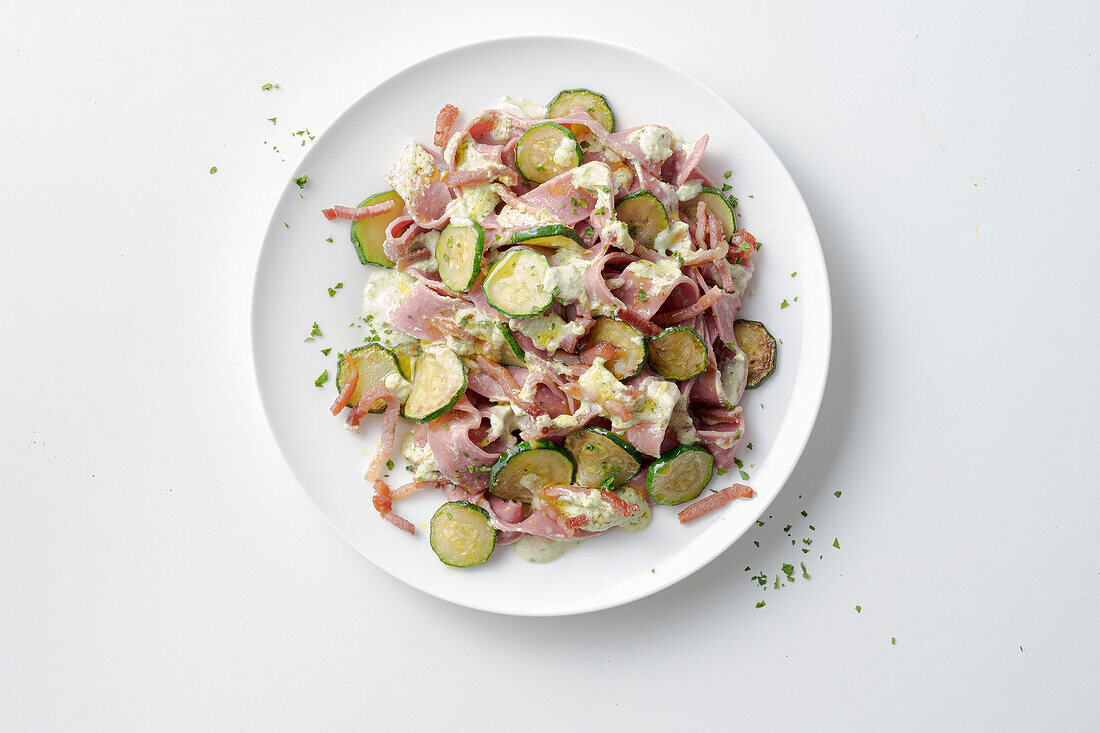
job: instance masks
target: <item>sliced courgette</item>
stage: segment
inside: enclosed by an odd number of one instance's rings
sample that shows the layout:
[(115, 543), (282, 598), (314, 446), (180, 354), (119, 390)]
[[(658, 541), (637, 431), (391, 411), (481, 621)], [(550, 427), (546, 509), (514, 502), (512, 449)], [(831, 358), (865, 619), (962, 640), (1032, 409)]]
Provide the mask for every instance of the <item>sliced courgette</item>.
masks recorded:
[(603, 316), (596, 319), (588, 335), (588, 343), (592, 345), (602, 342), (609, 343), (623, 350), (623, 354), (607, 361), (604, 366), (619, 380), (630, 378), (639, 373), (646, 359), (646, 344), (643, 336), (638, 330), (626, 323), (615, 318)]
[(499, 328), (504, 338), (504, 345), (502, 349), (500, 363), (505, 366), (525, 366), (526, 362), (526, 358), (525, 353), (519, 344), (511, 330), (506, 323), (500, 323)]
[(551, 441), (537, 439), (522, 442), (502, 454), (491, 468), (489, 491), (507, 500), (517, 500), (530, 503), (536, 490), (545, 486), (572, 484), (575, 473), (575, 462), (564, 449)]
[(403, 377), (407, 380), (411, 380), (414, 371), (416, 360), (422, 352), (421, 342), (413, 341), (398, 346), (392, 350), (395, 357), (400, 371)]
[(361, 264), (372, 264), (391, 269), (396, 265), (383, 253), (383, 244), (386, 238), (386, 230), (390, 223), (401, 214), (404, 208), (404, 202), (396, 192), (391, 190), (373, 195), (359, 204), (360, 208), (392, 200), (396, 205), (390, 212), (367, 219), (353, 222), (350, 237)]
[(679, 445), (668, 451), (650, 465), (646, 478), (646, 487), (651, 497), (656, 503), (666, 505), (677, 505), (696, 498), (700, 495), (712, 478), (714, 458), (702, 445)]
[(722, 225), (725, 239), (729, 239), (737, 230), (734, 211), (731, 203), (723, 196), (721, 191), (716, 188), (704, 186), (699, 194), (693, 198), (679, 204), (681, 215), (693, 221), (700, 201), (704, 202), (708, 210), (718, 218)]
[(642, 189), (621, 199), (615, 205), (615, 216), (626, 225), (629, 233), (635, 242), (652, 249), (657, 235), (669, 227), (667, 210), (652, 192)]
[(443, 563), (455, 567), (468, 567), (479, 564), (488, 559), (495, 547), (496, 531), (490, 524), (489, 515), (484, 509), (466, 501), (454, 501), (443, 504), (435, 513), (430, 521), (430, 546)]
[(549, 267), (549, 262), (546, 256), (532, 250), (523, 248), (513, 248), (504, 252), (493, 264), (485, 278), (482, 286), (490, 306), (510, 317), (517, 318), (535, 316), (546, 310), (552, 302), (552, 295), (544, 290), (542, 284), (544, 276)]
[(674, 380), (685, 380), (698, 375), (706, 369), (708, 358), (706, 346), (701, 337), (691, 328), (680, 326), (667, 328), (648, 342), (648, 358), (651, 366), (662, 378)]
[(564, 126), (550, 121), (531, 126), (520, 138), (515, 149), (516, 166), (525, 179), (537, 183), (544, 183), (554, 177), (580, 165), (583, 159), (581, 150), (573, 133)]
[(466, 292), (471, 288), (479, 272), (484, 249), (485, 230), (477, 223), (470, 220), (469, 224), (458, 224), (450, 223), (443, 229), (436, 247), (435, 255), (441, 280), (453, 293)]
[[(349, 406), (356, 406), (364, 393), (376, 387), (383, 385), (387, 376), (391, 374), (401, 374), (394, 354), (379, 344), (374, 343), (364, 345), (348, 351), (350, 365), (342, 353), (338, 355), (336, 386), (338, 391), (342, 391), (354, 367), (359, 376), (356, 386), (348, 402)], [(370, 406), (370, 412), (383, 412), (387, 406), (385, 400), (379, 400)]]
[(776, 341), (763, 324), (757, 321), (745, 320), (737, 320), (734, 324), (734, 334), (738, 347), (745, 353), (748, 360), (748, 375), (745, 388), (756, 388), (774, 373), (776, 365), (777, 349)]
[(410, 391), (403, 410), (404, 417), (414, 422), (426, 422), (441, 416), (453, 407), (466, 391), (467, 383), (466, 368), (455, 352), (443, 346), (431, 346), (417, 360)]
[(541, 225), (521, 230), (513, 234), (512, 243), (522, 243), (526, 245), (553, 248), (573, 248), (580, 245), (581, 241), (580, 237), (573, 228), (562, 225)]
[(639, 471), (642, 464), (642, 456), (623, 438), (604, 428), (590, 426), (581, 429), (567, 436), (564, 440), (565, 447), (572, 455), (577, 467), (575, 483), (580, 486), (591, 488), (614, 488), (623, 485)]
[(601, 94), (582, 88), (577, 89), (565, 90), (558, 93), (548, 106), (548, 118), (554, 118), (566, 116), (575, 108), (582, 108), (597, 122), (609, 132), (613, 131), (615, 122), (614, 116), (606, 98)]

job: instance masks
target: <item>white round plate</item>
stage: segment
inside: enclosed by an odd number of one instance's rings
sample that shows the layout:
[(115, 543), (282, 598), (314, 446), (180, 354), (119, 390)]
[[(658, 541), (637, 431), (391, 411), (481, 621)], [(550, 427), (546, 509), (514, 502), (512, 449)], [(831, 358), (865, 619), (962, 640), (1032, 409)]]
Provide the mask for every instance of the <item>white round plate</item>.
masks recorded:
[[(493, 40), (448, 51), (406, 69), (365, 94), (316, 140), (295, 175), (309, 175), (303, 192), (290, 182), (275, 208), (259, 258), (254, 289), (252, 320), (253, 357), (262, 403), (276, 439), (292, 471), (335, 531), (376, 566), (422, 591), (471, 608), (516, 615), (565, 615), (607, 608), (652, 594), (689, 575), (727, 548), (765, 511), (791, 472), (811, 432), (824, 390), (830, 349), (831, 321), (827, 276), (819, 240), (804, 201), (786, 169), (762, 137), (723, 99), (687, 74), (638, 51), (596, 40), (554, 37), (528, 37)], [(353, 204), (388, 187), (382, 179), (407, 139), (431, 143), (436, 113), (444, 103), (456, 104), (465, 118), (498, 104), (503, 95), (546, 101), (561, 89), (584, 86), (606, 94), (621, 128), (644, 123), (666, 124), (688, 141), (708, 132), (711, 137), (702, 168), (719, 182), (728, 169), (742, 224), (764, 243), (742, 316), (763, 321), (781, 343), (776, 374), (742, 399), (748, 433), (740, 454), (758, 497), (736, 502), (687, 526), (678, 523), (675, 508), (657, 507), (651, 527), (636, 536), (615, 530), (586, 542), (554, 563), (531, 565), (503, 546), (482, 566), (457, 571), (440, 563), (428, 545), (426, 524), (443, 497), (434, 491), (399, 501), (396, 509), (418, 527), (413, 537), (382, 521), (371, 505), (372, 490), (361, 478), (378, 436), (378, 420), (369, 421), (360, 434), (348, 433), (327, 408), (334, 398), (336, 352), (362, 342), (362, 331), (350, 326), (361, 314), (361, 291), (375, 269), (360, 265), (350, 243), (348, 222), (326, 222), (319, 210), (334, 204)], [(391, 487), (408, 481), (405, 462), (395, 449)], [(331, 381), (319, 390), (313, 380), (327, 367)], [(315, 320), (324, 336), (305, 342)], [(738, 477), (735, 472), (712, 483), (720, 487)], [(326, 289), (344, 283), (334, 298)]]

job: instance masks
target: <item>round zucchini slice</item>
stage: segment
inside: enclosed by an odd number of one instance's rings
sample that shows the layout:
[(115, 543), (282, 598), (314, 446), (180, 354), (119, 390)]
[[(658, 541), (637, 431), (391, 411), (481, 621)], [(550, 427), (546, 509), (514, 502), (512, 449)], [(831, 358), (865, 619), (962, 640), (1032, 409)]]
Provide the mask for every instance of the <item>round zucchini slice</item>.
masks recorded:
[(500, 323), (499, 328), (504, 338), (504, 345), (502, 349), (500, 363), (505, 366), (516, 366), (521, 367), (526, 365), (526, 356), (511, 330), (506, 323)]
[(535, 439), (522, 442), (504, 452), (491, 468), (490, 475), (489, 491), (507, 500), (515, 500), (530, 503), (537, 489), (551, 485), (572, 485), (575, 473), (575, 462), (563, 448), (548, 440)]
[(668, 451), (650, 465), (646, 478), (646, 487), (651, 497), (656, 503), (664, 505), (677, 505), (697, 498), (712, 479), (714, 459), (708, 450), (699, 444), (678, 446)]
[(526, 248), (513, 248), (506, 251), (493, 263), (483, 282), (482, 287), (491, 306), (507, 316), (517, 318), (535, 316), (546, 310), (552, 302), (552, 295), (544, 290), (542, 284), (544, 276), (549, 267), (549, 262), (545, 255)]
[(409, 393), (403, 411), (404, 418), (416, 422), (426, 422), (441, 416), (453, 407), (466, 391), (467, 383), (466, 368), (455, 352), (443, 346), (433, 346), (428, 349), (418, 358)]
[(544, 122), (531, 127), (520, 137), (515, 150), (516, 165), (520, 173), (529, 181), (541, 184), (558, 175), (581, 165), (583, 159), (581, 150), (573, 133), (564, 126), (551, 122)]
[(641, 333), (632, 326), (615, 318), (603, 316), (596, 319), (588, 335), (589, 345), (604, 342), (609, 343), (623, 350), (624, 354), (606, 361), (605, 367), (619, 380), (630, 378), (639, 373), (646, 359), (646, 343)]
[(722, 194), (720, 190), (716, 188), (704, 186), (696, 197), (680, 203), (679, 208), (681, 215), (694, 222), (695, 213), (699, 202), (703, 201), (710, 212), (716, 216), (722, 225), (725, 239), (729, 239), (737, 230), (735, 214), (731, 204)]
[(512, 243), (522, 243), (529, 246), (546, 247), (556, 249), (563, 248), (572, 249), (581, 244), (580, 237), (573, 228), (562, 225), (541, 225), (516, 232), (512, 237)]
[(774, 373), (776, 365), (777, 351), (777, 346), (774, 338), (762, 323), (749, 320), (737, 320), (734, 324), (734, 334), (738, 347), (745, 353), (748, 360), (748, 375), (745, 388), (751, 389), (757, 387)]
[(584, 88), (565, 90), (558, 93), (548, 106), (548, 118), (554, 118), (566, 116), (575, 108), (584, 108), (591, 117), (609, 132), (613, 131), (615, 123), (615, 118), (605, 96)]
[(648, 342), (648, 355), (649, 363), (662, 378), (674, 380), (685, 380), (701, 374), (707, 368), (708, 356), (706, 346), (701, 337), (691, 328), (680, 326), (667, 328)]
[(416, 360), (422, 352), (421, 342), (413, 341), (397, 346), (393, 351), (395, 357), (402, 376), (407, 380), (411, 380), (414, 371)]
[(572, 454), (577, 467), (575, 483), (580, 486), (591, 488), (615, 488), (623, 485), (640, 470), (643, 458), (626, 440), (604, 428), (590, 426), (581, 429), (567, 436), (564, 441), (565, 448)]
[(386, 230), (390, 223), (404, 211), (404, 202), (396, 192), (391, 190), (370, 196), (359, 204), (360, 207), (377, 204), (390, 200), (394, 201), (395, 207), (390, 212), (367, 219), (353, 222), (350, 237), (361, 264), (372, 264), (391, 269), (396, 265), (383, 253), (383, 244), (386, 238)]
[(652, 249), (658, 234), (669, 227), (667, 210), (652, 192), (642, 189), (621, 199), (616, 203), (615, 210), (616, 217), (626, 225), (629, 233), (635, 242)]
[(450, 290), (457, 293), (466, 292), (471, 288), (479, 272), (484, 249), (485, 231), (478, 223), (472, 221), (468, 224), (461, 225), (450, 223), (443, 229), (436, 247), (435, 255), (441, 280)]
[(490, 524), (489, 514), (482, 508), (466, 501), (456, 501), (443, 504), (435, 513), (430, 521), (430, 546), (444, 564), (455, 567), (468, 567), (479, 564), (488, 559), (495, 547), (496, 531)]
[[(388, 374), (401, 374), (395, 355), (380, 344), (367, 344), (348, 351), (348, 360), (345, 360), (343, 353), (338, 355), (336, 385), (337, 391), (342, 391), (350, 376), (353, 367), (360, 376), (348, 404), (355, 407), (364, 393), (378, 386), (383, 385)], [(387, 406), (385, 400), (379, 400), (370, 406), (369, 412), (383, 412)]]

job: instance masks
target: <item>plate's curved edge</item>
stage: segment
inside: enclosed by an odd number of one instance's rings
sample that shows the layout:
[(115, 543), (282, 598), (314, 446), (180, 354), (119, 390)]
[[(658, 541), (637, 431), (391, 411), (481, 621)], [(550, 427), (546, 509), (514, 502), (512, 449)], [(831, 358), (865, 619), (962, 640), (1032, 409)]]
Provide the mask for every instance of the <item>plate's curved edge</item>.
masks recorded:
[[(732, 105), (710, 87), (680, 68), (646, 52), (615, 42), (587, 36), (542, 35), (500, 36), (450, 48), (414, 63), (370, 88), (333, 120), (317, 138), (319, 140), (382, 87), (450, 55), (506, 42), (535, 41), (587, 43), (643, 58), (691, 81), (741, 120), (769, 154), (795, 193), (801, 212), (806, 218), (813, 241), (813, 251), (822, 275), (821, 311), (817, 319), (807, 318), (802, 323), (803, 335), (810, 333), (813, 327), (820, 329), (817, 333), (824, 342), (818, 357), (824, 359), (817, 385), (805, 385), (801, 365), (810, 355), (803, 351), (790, 402), (794, 402), (801, 387), (807, 391), (814, 409), (804, 412), (792, 458), (778, 481), (776, 491), (765, 501), (760, 503), (756, 518), (763, 514), (779, 494), (797, 465), (812, 434), (822, 404), (830, 366), (832, 339), (832, 304), (828, 272), (818, 232), (804, 197), (784, 163), (759, 131)], [(500, 609), (449, 597), (421, 583), (397, 575), (366, 557), (323, 511), (288, 458), (271, 421), (271, 414), (260, 386), (261, 376), (256, 355), (258, 328), (256, 318), (265, 250), (277, 228), (277, 211), (292, 193), (288, 183), (272, 210), (257, 257), (253, 278), (250, 312), (250, 348), (255, 384), (267, 427), (287, 466), (315, 509), (329, 527), (361, 557), (396, 580), (436, 598), (465, 608), (507, 616), (542, 617), (579, 615), (621, 606), (661, 592), (690, 576), (730, 547), (744, 532), (733, 534), (714, 543), (681, 573), (664, 581), (654, 577), (654, 583), (633, 594), (598, 601), (582, 607), (567, 609)], [(309, 157), (308, 152), (299, 165), (304, 165)]]

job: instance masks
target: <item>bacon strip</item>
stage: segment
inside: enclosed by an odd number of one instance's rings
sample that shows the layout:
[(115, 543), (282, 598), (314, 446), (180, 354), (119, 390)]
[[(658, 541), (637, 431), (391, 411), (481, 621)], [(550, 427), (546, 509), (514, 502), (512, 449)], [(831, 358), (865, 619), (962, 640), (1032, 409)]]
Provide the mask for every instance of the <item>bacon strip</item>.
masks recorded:
[(642, 317), (635, 312), (627, 308), (620, 308), (616, 313), (617, 318), (639, 330), (644, 336), (656, 336), (662, 332), (662, 327), (649, 320)]
[(614, 513), (620, 516), (626, 517), (630, 516), (639, 509), (639, 505), (635, 504), (629, 504), (617, 494), (611, 491), (605, 490), (600, 490), (602, 498), (610, 504)]
[(392, 497), (388, 485), (380, 479), (374, 479), (374, 486), (375, 493), (372, 499), (373, 505), (382, 517), (404, 531), (410, 534), (415, 534), (414, 525), (408, 520), (392, 512)]
[(514, 186), (518, 181), (516, 174), (502, 164), (490, 164), (490, 166), (471, 170), (449, 170), (442, 173), (441, 179), (444, 184), (453, 187), (485, 184), (499, 177), (506, 186)]
[(755, 496), (755, 491), (746, 485), (738, 484), (733, 485), (695, 502), (679, 512), (678, 516), (681, 523), (689, 522), (725, 505), (736, 499), (743, 498), (749, 499)]
[(380, 400), (384, 400), (386, 404), (385, 411), (381, 427), (381, 433), (375, 454), (368, 466), (365, 476), (365, 480), (372, 481), (377, 478), (381, 467), (392, 451), (394, 442), (394, 434), (399, 414), (399, 402), (393, 391), (383, 384), (364, 393), (352, 414), (356, 418), (353, 427), (358, 425), (360, 419), (369, 412), (369, 407)]
[(511, 393), (513, 402), (531, 415), (543, 414), (543, 410), (533, 400), (529, 401), (520, 397), (520, 387), (507, 368), (480, 355), (475, 355), (474, 360), (480, 368), (499, 383), (506, 391)]
[(451, 133), (454, 124), (458, 117), (459, 111), (456, 107), (450, 104), (447, 104), (442, 107), (437, 115), (433, 141), (436, 146), (441, 148), (446, 145)]
[(723, 295), (723, 291), (719, 288), (713, 287), (703, 295), (700, 298), (696, 303), (689, 307), (660, 316), (659, 323), (666, 326), (683, 321), (703, 313)]
[(405, 484), (395, 489), (391, 490), (391, 498), (397, 500), (405, 497), (419, 490), (432, 489), (445, 490), (455, 485), (451, 482), (443, 479), (437, 479), (426, 481), (416, 481)]
[(358, 373), (346, 350), (343, 355), (345, 364), (351, 372), (347, 382), (330, 408), (331, 413), (335, 416), (346, 407), (358, 383), (359, 377)]
[(596, 358), (602, 358), (605, 362), (620, 356), (625, 353), (622, 348), (608, 342), (599, 342), (587, 348), (579, 354), (580, 360), (586, 364), (592, 364)]
[(346, 220), (359, 221), (371, 218), (392, 211), (396, 205), (394, 201), (388, 200), (375, 204), (358, 208), (338, 205), (321, 210), (327, 220), (342, 219)]
[[(735, 262), (744, 264), (750, 261), (755, 253), (756, 249), (756, 240), (754, 236), (743, 228), (735, 232), (731, 239), (732, 246), (730, 251), (731, 259)], [(743, 248), (744, 244), (748, 246)]]

